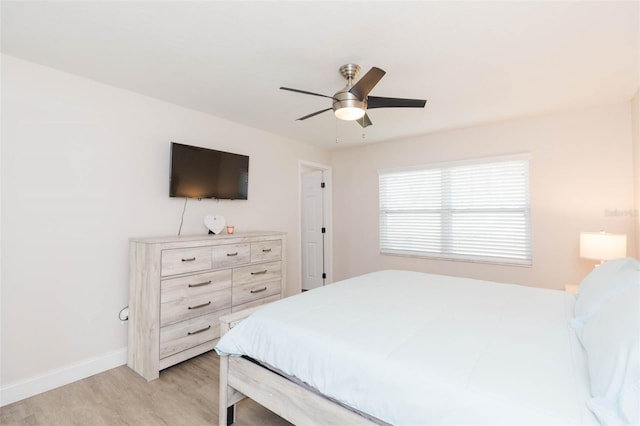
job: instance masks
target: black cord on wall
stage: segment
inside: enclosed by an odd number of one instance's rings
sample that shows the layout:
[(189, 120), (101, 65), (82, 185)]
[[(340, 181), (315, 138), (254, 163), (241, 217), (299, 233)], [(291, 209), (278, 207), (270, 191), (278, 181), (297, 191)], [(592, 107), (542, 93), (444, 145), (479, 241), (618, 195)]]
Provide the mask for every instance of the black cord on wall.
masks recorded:
[[(126, 306), (119, 312), (118, 316), (121, 322), (122, 321), (127, 321), (128, 319), (128, 306)], [(123, 316), (123, 311), (124, 313), (126, 309), (127, 310), (127, 314)]]
[(186, 212), (186, 206), (188, 198), (186, 197), (185, 196), (185, 201), (184, 203), (183, 210), (181, 218), (180, 227), (179, 226), (178, 236), (182, 235), (181, 234), (181, 230), (183, 225), (185, 210)]

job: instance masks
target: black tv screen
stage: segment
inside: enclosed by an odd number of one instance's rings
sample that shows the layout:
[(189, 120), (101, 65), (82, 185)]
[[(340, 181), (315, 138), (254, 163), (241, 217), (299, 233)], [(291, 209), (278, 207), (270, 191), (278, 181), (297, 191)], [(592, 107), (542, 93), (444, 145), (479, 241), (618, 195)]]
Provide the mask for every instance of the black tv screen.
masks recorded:
[(172, 142), (171, 147), (171, 164), (170, 197), (233, 199), (247, 200), (248, 180), (249, 156), (242, 155)]

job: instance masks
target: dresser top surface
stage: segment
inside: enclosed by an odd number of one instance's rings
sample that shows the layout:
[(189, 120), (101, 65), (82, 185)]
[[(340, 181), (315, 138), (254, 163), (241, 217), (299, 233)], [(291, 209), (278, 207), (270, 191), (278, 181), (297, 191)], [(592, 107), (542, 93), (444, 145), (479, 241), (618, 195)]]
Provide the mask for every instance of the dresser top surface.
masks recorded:
[(232, 242), (238, 240), (263, 237), (282, 237), (286, 235), (286, 232), (274, 231), (240, 231), (233, 234), (208, 234), (181, 236), (147, 237), (135, 237), (128, 239), (131, 242), (150, 244), (193, 242), (203, 242), (201, 241), (214, 242), (223, 241)]

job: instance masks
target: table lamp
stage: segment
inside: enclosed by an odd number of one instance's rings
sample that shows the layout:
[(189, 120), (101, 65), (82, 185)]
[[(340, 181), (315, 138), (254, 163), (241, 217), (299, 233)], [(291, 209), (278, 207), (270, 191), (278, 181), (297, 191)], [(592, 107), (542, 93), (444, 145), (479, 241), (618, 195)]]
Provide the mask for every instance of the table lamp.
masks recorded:
[(627, 234), (616, 234), (601, 232), (580, 232), (580, 257), (590, 259), (599, 260), (601, 265), (608, 260), (626, 257), (627, 241)]

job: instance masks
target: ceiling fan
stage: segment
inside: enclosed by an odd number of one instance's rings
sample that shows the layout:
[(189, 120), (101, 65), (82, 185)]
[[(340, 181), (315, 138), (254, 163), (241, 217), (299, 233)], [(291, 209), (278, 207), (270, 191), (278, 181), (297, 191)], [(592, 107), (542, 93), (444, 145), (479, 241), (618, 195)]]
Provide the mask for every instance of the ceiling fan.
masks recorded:
[(369, 109), (380, 108), (423, 108), (427, 100), (368, 96), (370, 92), (386, 73), (381, 68), (373, 67), (354, 84), (353, 82), (360, 70), (360, 66), (356, 64), (345, 64), (338, 69), (340, 73), (347, 81), (347, 85), (332, 96), (325, 95), (307, 91), (285, 87), (279, 89), (305, 94), (329, 98), (333, 100), (332, 107), (317, 111), (297, 119), (304, 120), (333, 109), (335, 116), (339, 119), (350, 121), (357, 121), (363, 128), (373, 124), (365, 111)]

